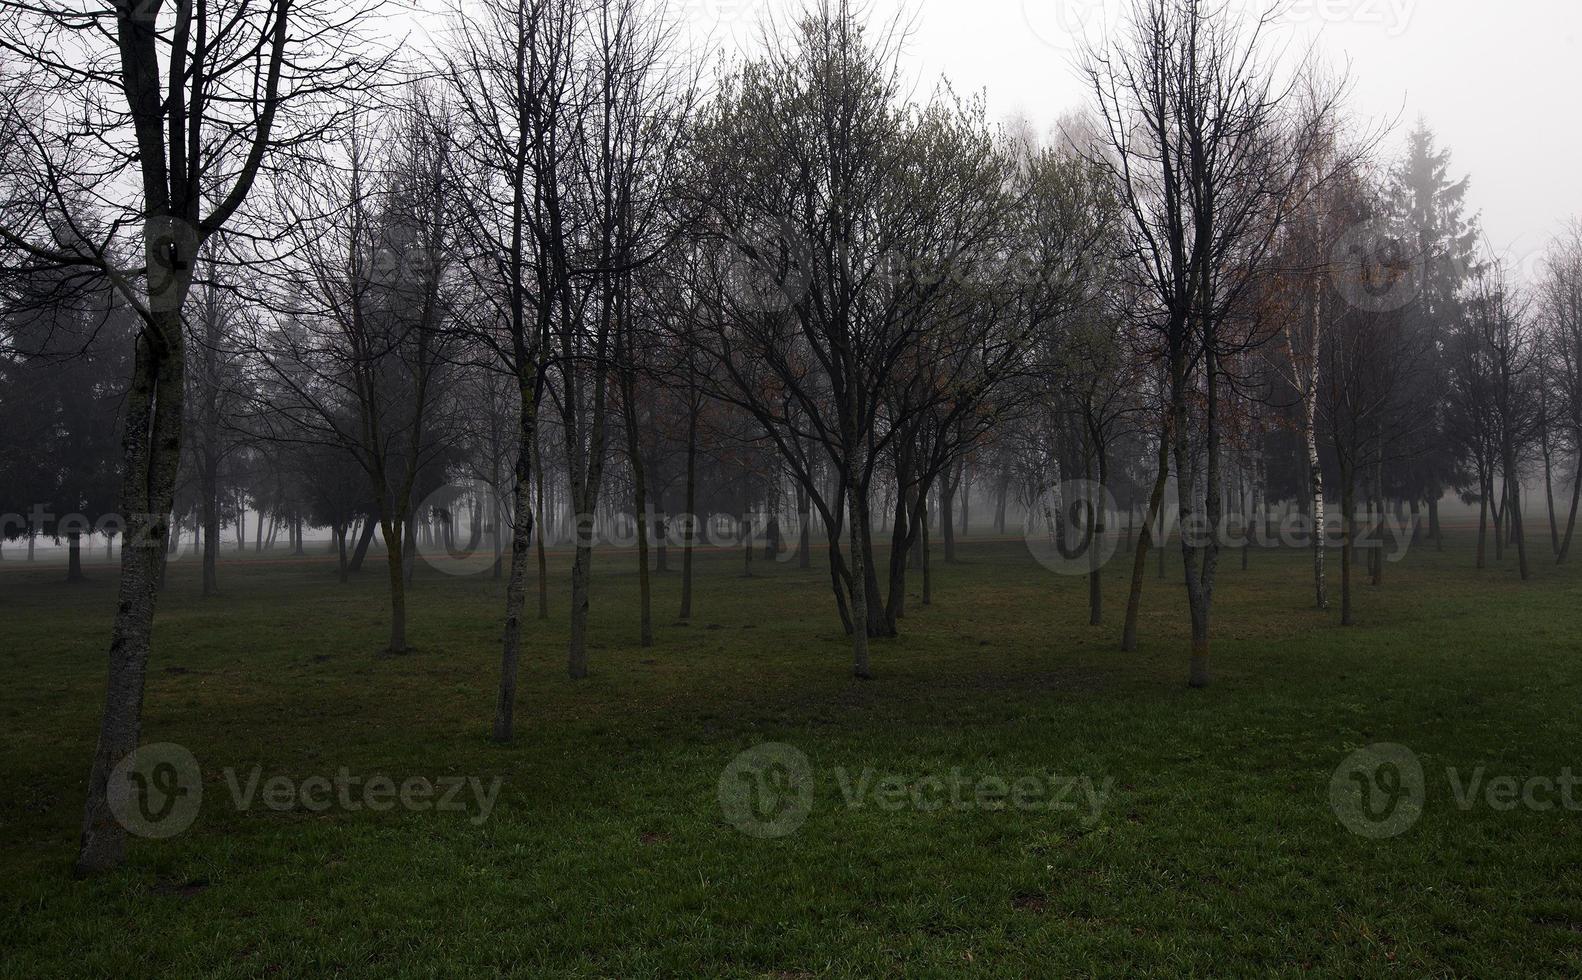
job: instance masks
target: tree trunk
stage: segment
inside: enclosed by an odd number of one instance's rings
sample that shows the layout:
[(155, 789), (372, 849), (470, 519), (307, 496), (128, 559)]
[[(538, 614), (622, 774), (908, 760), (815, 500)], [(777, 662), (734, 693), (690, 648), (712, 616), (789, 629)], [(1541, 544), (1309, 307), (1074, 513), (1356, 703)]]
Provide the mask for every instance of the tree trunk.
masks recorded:
[[(1168, 416), (1163, 422), (1160, 436), (1156, 477), (1150, 495), (1148, 509), (1135, 549), (1121, 649), (1128, 653), (1137, 649), (1137, 622), (1143, 585), (1144, 568), (1148, 552), (1153, 542), (1153, 526), (1156, 521), (1163, 522), (1161, 513), (1169, 475), (1170, 430)], [(1164, 550), (1162, 541), (1160, 545), (1161, 567)]]
[(1511, 439), (1507, 438), (1505, 451), (1507, 472), (1508, 502), (1508, 521), (1517, 550), (1519, 574), (1522, 581), (1529, 580), (1530, 573), (1523, 522), (1520, 484), (1515, 461), (1514, 446)]
[[(401, 559), (401, 570), (405, 584), (410, 587), (414, 579), (418, 548), (416, 544), (419, 527), (418, 516), (414, 510), (407, 514)], [(426, 534), (432, 533), (429, 522), (426, 517), (421, 523), (421, 530)]]
[(349, 528), (345, 525), (337, 525), (333, 530), (338, 548), (338, 579), (343, 584), (349, 582), (348, 563), (348, 555), (346, 541)]
[(1239, 470), (1237, 481), (1237, 506), (1241, 519), (1243, 540), (1240, 549), (1240, 565), (1242, 572), (1248, 569), (1250, 542), (1252, 534), (1252, 520), (1248, 505), (1248, 498), (1245, 473)]
[(407, 529), (411, 527), (410, 520), (404, 524), (381, 517), (381, 527), (387, 551), (387, 567), (390, 585), (391, 615), (391, 629), (388, 653), (401, 654), (407, 652), (406, 628), (404, 551), (406, 543), (403, 539)]
[(1003, 536), (1006, 532), (1006, 519), (1007, 501), (1011, 476), (1008, 468), (1002, 468), (997, 488), (994, 527), (996, 533)]
[(640, 647), (647, 648), (653, 645), (651, 586), (649, 563), (649, 524), (647, 514), (647, 492), (644, 469), (638, 449), (634, 418), (628, 427), (635, 500), (636, 518), (640, 624), (639, 635)]
[(550, 619), (547, 589), (547, 562), (545, 537), (548, 532), (545, 505), (545, 468), (542, 460), (539, 427), (535, 424), (533, 434), (531, 462), (536, 476), (534, 483), (538, 518), (533, 531), (537, 564), (538, 619), (545, 620)]
[(1489, 489), (1491, 514), (1493, 523), (1494, 556), (1497, 563), (1503, 561), (1505, 542), (1505, 516), (1507, 512), (1509, 477), (1502, 477), (1502, 484), (1499, 498), (1494, 498), (1492, 462), (1490, 468), (1490, 484)]
[(1374, 466), (1374, 497), (1377, 508), (1377, 520), (1374, 528), (1371, 560), (1372, 572), (1371, 585), (1376, 588), (1383, 586), (1385, 521), (1386, 503), (1384, 495), (1383, 473), (1384, 445), (1381, 437), (1379, 448), (1379, 454)]
[[(1313, 570), (1316, 606), (1320, 610), (1329, 609), (1325, 575), (1325, 524), (1326, 520), (1323, 476), (1318, 445), (1316, 419), (1316, 383), (1313, 391), (1304, 398), (1304, 438), (1307, 455), (1310, 496)], [(1318, 364), (1315, 356), (1313, 369), (1315, 380), (1318, 370)]]
[(1106, 515), (1103, 510), (1103, 491), (1108, 482), (1108, 467), (1107, 450), (1100, 441), (1095, 448), (1098, 465), (1098, 499), (1089, 501), (1087, 509), (1087, 545), (1090, 558), (1089, 587), (1090, 626), (1100, 626), (1103, 622), (1103, 614), (1101, 564), (1099, 558), (1103, 537), (1108, 531), (1106, 524)]
[[(866, 679), (872, 677), (869, 660), (867, 621), (869, 602), (862, 522), (866, 520), (866, 508), (862, 502), (856, 474), (861, 464), (861, 449), (849, 455), (846, 479), (846, 494), (849, 511), (850, 582), (853, 656), (853, 673), (857, 678)], [(855, 445), (854, 439), (847, 444)]]
[(190, 272), (181, 273), (181, 243), (165, 241), (171, 236), (145, 233), (145, 254), (152, 279), (162, 269), (165, 285), (150, 296), (150, 322), (138, 336), (123, 425), (123, 478), (120, 507), (125, 523), (117, 604), (108, 659), (106, 699), (86, 796), (76, 872), (79, 876), (107, 871), (124, 860), (126, 831), (109, 807), (109, 777), (118, 764), (137, 748), (152, 626), (161, 571), (166, 561), (170, 516), (181, 448), (185, 355), (181, 309)]
[(810, 547), (810, 493), (806, 486), (798, 482), (796, 491), (799, 522), (798, 551), (798, 568), (809, 569), (811, 564)]
[(958, 464), (954, 471), (948, 470), (940, 487), (940, 513), (944, 560), (948, 564), (956, 561), (955, 544), (954, 513), (955, 495), (963, 464)]
[[(200, 471), (201, 517), (203, 524), (202, 573), (202, 595), (207, 598), (218, 594), (217, 575), (217, 561), (220, 537), (220, 522), (218, 500), (217, 460), (213, 456), (212, 446), (204, 445), (201, 456)], [(212, 438), (206, 433), (206, 439)]]
[(525, 585), (534, 520), (531, 495), (533, 484), (532, 465), (536, 440), (536, 423), (531, 393), (524, 386), (521, 396), (518, 455), (513, 486), (513, 517), (510, 556), (510, 568), (506, 594), (505, 622), (502, 639), (501, 674), (492, 737), (497, 742), (508, 742), (514, 737), (514, 711), (520, 651), (521, 620), (525, 604)]
[(742, 542), (744, 557), (744, 577), (751, 578), (753, 574), (752, 570), (753, 554), (753, 523), (749, 512), (742, 518)]
[(1475, 568), (1482, 569), (1486, 567), (1486, 542), (1490, 504), (1489, 496), (1492, 491), (1489, 477), (1480, 472), (1479, 485), (1480, 506), (1475, 564)]
[[(1175, 456), (1182, 527), (1182, 549), (1191, 625), (1191, 640), (1188, 684), (1192, 688), (1202, 688), (1209, 684), (1210, 629), (1214, 580), (1218, 555), (1217, 529), (1220, 525), (1222, 502), (1220, 498), (1217, 404), (1219, 379), (1216, 359), (1210, 351), (1203, 358), (1206, 383), (1205, 427), (1206, 431), (1205, 516), (1207, 530), (1206, 541), (1201, 544), (1190, 541), (1189, 524), (1194, 508), (1194, 473), (1187, 427), (1191, 410), (1188, 403), (1186, 370), (1180, 355), (1172, 369), (1172, 395), (1175, 418), (1174, 422)], [(1210, 324), (1204, 323), (1205, 337), (1210, 334)], [(1212, 352), (1212, 336), (1206, 342)]]
[(679, 619), (685, 621), (692, 617), (694, 544), (696, 528), (696, 464), (698, 417), (698, 408), (695, 399), (689, 405), (685, 472), (685, 509), (683, 535), (682, 590)]
[[(355, 548), (349, 567), (349, 572), (356, 573), (360, 571), (364, 561), (378, 523), (372, 516), (364, 516), (358, 542)], [(299, 551), (300, 547), (300, 536), (299, 538)]]
[(68, 544), (68, 570), (66, 579), (67, 583), (78, 583), (84, 581), (85, 577), (82, 571), (81, 554), (80, 531), (69, 531), (66, 536)]
[(1548, 414), (1546, 404), (1540, 404), (1540, 430), (1541, 452), (1543, 463), (1545, 494), (1552, 550), (1552, 554), (1558, 555), (1560, 546), (1558, 527), (1553, 488), (1553, 450), (1550, 442), (1547, 422)]
[(1557, 555), (1556, 564), (1562, 564), (1566, 561), (1574, 532), (1578, 510), (1579, 494), (1582, 494), (1582, 445), (1578, 445), (1576, 467), (1566, 527)]
[(961, 508), (960, 529), (960, 536), (966, 538), (969, 533), (969, 515), (971, 496), (971, 472), (964, 460), (962, 464)]
[[(568, 647), (568, 674), (573, 679), (584, 679), (588, 673), (586, 638), (590, 596), (591, 558), (594, 519), (590, 508), (580, 506), (575, 516), (576, 536), (574, 560), (572, 570), (570, 640)], [(583, 494), (576, 494), (587, 502)]]
[(1342, 601), (1341, 626), (1350, 626), (1354, 623), (1352, 609), (1352, 591), (1351, 584), (1354, 555), (1355, 523), (1355, 503), (1354, 476), (1347, 467), (1342, 466), (1342, 513), (1344, 526), (1341, 558), (1342, 568)]

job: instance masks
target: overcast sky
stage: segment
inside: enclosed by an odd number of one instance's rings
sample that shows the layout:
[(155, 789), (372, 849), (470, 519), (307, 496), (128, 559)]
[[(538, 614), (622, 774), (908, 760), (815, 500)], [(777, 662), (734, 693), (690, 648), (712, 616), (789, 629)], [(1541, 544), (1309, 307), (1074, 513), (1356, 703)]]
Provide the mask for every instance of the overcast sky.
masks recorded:
[[(1395, 158), (1411, 124), (1422, 115), (1453, 154), (1453, 172), (1471, 175), (1470, 208), (1480, 213), (1489, 242), (1516, 264), (1515, 274), (1525, 280), (1545, 245), (1569, 216), (1582, 216), (1582, 126), (1574, 93), (1582, 74), (1582, 2), (1564, 0), (1291, 0), (1281, 25), (1285, 48), (1298, 51), (1311, 42), (1332, 65), (1351, 64), (1356, 112), (1378, 121), (1399, 119), (1384, 148)], [(983, 91), (994, 118), (1023, 115), (1045, 129), (1066, 111), (1086, 106), (1087, 94), (1073, 68), (1074, 38), (1085, 32), (1097, 38), (1129, 5), (1129, 0), (905, 0), (914, 29), (907, 58), (924, 77), (946, 74), (960, 93)], [(783, 0), (676, 0), (692, 29), (707, 32), (727, 48), (749, 43), (765, 13), (793, 6)], [(903, 7), (902, 0), (872, 0), (874, 17), (887, 17)]]

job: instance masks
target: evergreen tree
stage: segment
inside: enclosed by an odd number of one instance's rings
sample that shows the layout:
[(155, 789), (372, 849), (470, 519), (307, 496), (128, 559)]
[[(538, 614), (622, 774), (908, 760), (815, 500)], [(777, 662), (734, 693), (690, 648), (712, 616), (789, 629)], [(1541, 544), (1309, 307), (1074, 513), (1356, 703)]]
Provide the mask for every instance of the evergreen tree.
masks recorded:
[(1390, 482), (1406, 499), (1428, 503), (1430, 534), (1441, 543), (1437, 503), (1443, 492), (1466, 484), (1466, 475), (1445, 434), (1448, 393), (1445, 365), (1447, 339), (1464, 313), (1463, 290), (1477, 266), (1476, 245), (1481, 233), (1476, 215), (1466, 215), (1466, 196), (1471, 178), (1452, 179), (1449, 149), (1437, 146), (1434, 132), (1421, 119), (1408, 136), (1406, 154), (1391, 176), (1390, 193), (1404, 263), (1408, 263), (1412, 298), (1405, 312), (1408, 325), (1425, 335), (1419, 345), (1424, 361), (1409, 381), (1418, 388), (1416, 397), (1405, 400), (1416, 411), (1432, 411), (1431, 421), (1411, 426), (1410, 445), (1400, 447), (1401, 466)]

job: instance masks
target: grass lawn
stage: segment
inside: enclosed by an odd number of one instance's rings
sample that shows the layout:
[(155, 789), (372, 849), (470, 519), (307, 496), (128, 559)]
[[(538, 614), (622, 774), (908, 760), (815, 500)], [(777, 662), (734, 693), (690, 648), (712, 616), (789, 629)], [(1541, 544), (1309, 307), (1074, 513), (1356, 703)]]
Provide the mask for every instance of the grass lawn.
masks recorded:
[[(1582, 810), (1499, 803), (1464, 781), (1582, 775), (1582, 570), (1536, 561), (1536, 580), (1523, 585), (1509, 566), (1475, 572), (1467, 538), (1389, 566), (1384, 589), (1360, 589), (1356, 628), (1310, 609), (1307, 556), (1257, 551), (1246, 573), (1227, 555), (1215, 604), (1214, 687), (1189, 691), (1179, 554), (1160, 584), (1150, 563), (1140, 653), (1116, 652), (1125, 562), (1107, 569), (1108, 626), (1088, 627), (1085, 581), (1044, 571), (1018, 542), (966, 542), (959, 564), (937, 568), (934, 606), (912, 598), (901, 639), (874, 643), (875, 681), (853, 681), (824, 571), (760, 561), (746, 580), (736, 553), (701, 556), (693, 624), (676, 624), (679, 572), (655, 579), (655, 646), (636, 646), (636, 575), (627, 554), (597, 555), (589, 679), (565, 677), (566, 557), (551, 560), (552, 619), (528, 622), (515, 745), (490, 743), (503, 587), (422, 568), (409, 600), (412, 654), (387, 658), (382, 564), (342, 587), (330, 562), (237, 561), (222, 567), (223, 598), (201, 600), (195, 561), (175, 564), (159, 612), (145, 706), (144, 741), (186, 745), (203, 769), (203, 808), (190, 830), (167, 840), (133, 840), (125, 870), (87, 883), (68, 875), (103, 692), (114, 573), (94, 560), (87, 585), (62, 585), (62, 569), (0, 562), (1, 775), (0, 975), (384, 975), (723, 976), (1213, 974), (1582, 975)], [(229, 782), (275, 776), (502, 777), (489, 818), (470, 813), (235, 807)], [(1331, 777), (1350, 752), (1381, 741), (1409, 746), (1424, 770), (1422, 817), (1396, 837), (1352, 834), (1331, 808)], [(762, 839), (733, 827), (720, 803), (721, 775), (739, 752), (769, 741), (805, 754), (812, 802), (794, 833)], [(1063, 806), (996, 805), (996, 785), (1076, 788)], [(1108, 789), (1094, 815), (1082, 788)]]

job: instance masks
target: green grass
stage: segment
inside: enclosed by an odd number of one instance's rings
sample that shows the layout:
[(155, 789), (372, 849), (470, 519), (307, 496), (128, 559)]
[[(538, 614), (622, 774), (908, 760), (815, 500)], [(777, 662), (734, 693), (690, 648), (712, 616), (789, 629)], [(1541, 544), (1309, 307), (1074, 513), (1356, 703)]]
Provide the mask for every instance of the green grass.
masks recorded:
[[(1070, 975), (1106, 974), (1575, 975), (1582, 971), (1582, 812), (1456, 807), (1445, 768), (1524, 778), (1582, 771), (1582, 571), (1537, 562), (1537, 580), (1522, 585), (1510, 567), (1475, 572), (1466, 540), (1440, 553), (1422, 545), (1389, 571), (1384, 589), (1361, 588), (1356, 628), (1309, 608), (1306, 556), (1257, 551), (1247, 573), (1226, 558), (1216, 605), (1213, 688), (1188, 690), (1179, 555), (1160, 584), (1150, 563), (1140, 653), (1116, 652), (1116, 626), (1087, 627), (1085, 582), (1040, 569), (1017, 542), (968, 542), (959, 564), (938, 569), (933, 607), (912, 599), (901, 639), (874, 644), (875, 681), (853, 681), (823, 570), (760, 562), (748, 581), (734, 553), (702, 556), (693, 625), (675, 624), (679, 573), (656, 578), (654, 648), (636, 646), (635, 574), (625, 553), (597, 556), (589, 679), (565, 677), (565, 559), (551, 562), (552, 619), (528, 623), (515, 745), (487, 741), (498, 669), (500, 584), (421, 570), (410, 600), (411, 655), (384, 658), (385, 601), (379, 567), (342, 587), (329, 563), (235, 562), (222, 568), (223, 598), (202, 601), (192, 561), (175, 565), (160, 610), (145, 707), (144, 741), (187, 745), (204, 768), (204, 808), (190, 831), (166, 841), (134, 840), (125, 870), (83, 883), (68, 875), (103, 688), (114, 573), (95, 563), (85, 586), (59, 584), (60, 569), (1, 565), (0, 742), (0, 975), (260, 974), (617, 976)], [(223, 773), (257, 766), (266, 775), (502, 776), (500, 803), (480, 826), (459, 813), (235, 810)], [(840, 783), (865, 769), (915, 780), (959, 768), (967, 779), (1055, 774), (1114, 782), (1098, 820), (1062, 810), (848, 807)], [(1351, 750), (1377, 741), (1410, 745), (1428, 774), (1423, 818), (1399, 837), (1376, 841), (1347, 832), (1329, 806), (1330, 775)], [(789, 743), (810, 758), (815, 796), (806, 823), (787, 837), (757, 840), (727, 823), (716, 794), (721, 772), (738, 752), (765, 740)], [(1125, 568), (1114, 562), (1107, 581), (1110, 622), (1119, 622)]]

